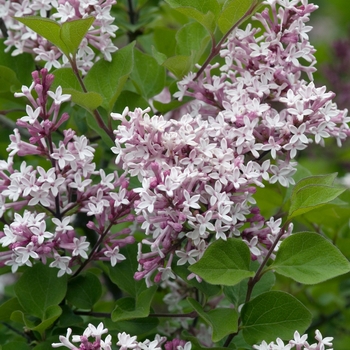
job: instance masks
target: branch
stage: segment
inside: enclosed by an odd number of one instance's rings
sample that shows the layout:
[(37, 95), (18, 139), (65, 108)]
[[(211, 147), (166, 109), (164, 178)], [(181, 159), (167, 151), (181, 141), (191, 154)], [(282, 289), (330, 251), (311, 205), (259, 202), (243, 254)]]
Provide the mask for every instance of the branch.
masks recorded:
[[(93, 114), (100, 128), (102, 128), (111, 139), (114, 143), (115, 138), (112, 130), (109, 129), (105, 124), (100, 114), (96, 108), (93, 112)], [(71, 58), (70, 56), (69, 59), (73, 71), (78, 80), (80, 85), (85, 93), (87, 93), (88, 92), (82, 79), (79, 71), (77, 67), (75, 57)]]
[(254, 2), (248, 10), (229, 30), (221, 39), (217, 45), (213, 45), (210, 55), (209, 55), (204, 63), (196, 74), (195, 78), (192, 80), (197, 80), (214, 57), (219, 54), (222, 45), (227, 38), (231, 33), (234, 30), (238, 27), (248, 18), (252, 15), (258, 6), (260, 1), (259, 0), (255, 0)]

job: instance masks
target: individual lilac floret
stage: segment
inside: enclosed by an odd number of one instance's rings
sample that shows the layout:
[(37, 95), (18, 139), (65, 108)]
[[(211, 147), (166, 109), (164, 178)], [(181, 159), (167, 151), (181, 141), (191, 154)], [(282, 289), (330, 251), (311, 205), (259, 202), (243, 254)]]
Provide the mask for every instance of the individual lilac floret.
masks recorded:
[(44, 38), (37, 34), (27, 27), (12, 17), (22, 17), (35, 15), (56, 20), (63, 23), (92, 16), (95, 20), (80, 45), (76, 56), (77, 66), (84, 75), (91, 68), (94, 62), (100, 58), (91, 47), (93, 47), (103, 54), (103, 56), (106, 60), (111, 61), (111, 54), (117, 50), (111, 39), (115, 37), (115, 33), (118, 27), (113, 24), (115, 18), (110, 15), (111, 7), (117, 2), (114, 0), (87, 0), (83, 1), (67, 0), (50, 0), (46, 1), (36, 0), (9, 1), (5, 0), (0, 0), (0, 6), (2, 9), (2, 18), (7, 29), (7, 37), (5, 37), (6, 52), (14, 48), (11, 54), (15, 56), (24, 52), (33, 53), (37, 61), (44, 61), (46, 69), (59, 68), (69, 65), (68, 59), (54, 46)]
[(315, 335), (316, 343), (310, 344), (307, 341), (308, 336), (305, 334), (301, 336), (297, 330), (294, 334), (294, 338), (285, 344), (280, 338), (277, 338), (276, 342), (270, 342), (269, 344), (264, 341), (259, 345), (254, 345), (253, 348), (257, 350), (288, 350), (292, 349), (297, 350), (333, 350), (332, 346), (333, 337), (329, 337), (323, 338), (319, 330), (316, 330)]
[(318, 7), (306, 1), (265, 1), (266, 8), (253, 18), (261, 23), (254, 29), (249, 23), (245, 29), (237, 29), (224, 43), (220, 52), (225, 61), (218, 75), (213, 75), (213, 68), (218, 68), (218, 64), (206, 67), (202, 76), (191, 73), (178, 84), (180, 91), (174, 95), (180, 99), (186, 95), (195, 99), (187, 105), (188, 113), (184, 113), (182, 117), (168, 120), (158, 115), (150, 117), (147, 110), (130, 111), (127, 107), (122, 114), (112, 113), (112, 117), (121, 122), (115, 133), (116, 137), (115, 146), (112, 150), (117, 156), (115, 161), (131, 176), (137, 176), (142, 186), (133, 190), (140, 195), (135, 204), (137, 219), (148, 236), (141, 244), (150, 246), (150, 252), (144, 253), (141, 246), (138, 258), (140, 269), (135, 275), (136, 279), (145, 278), (150, 285), (152, 275), (156, 281), (172, 278), (171, 265), (173, 261), (180, 265), (196, 262), (202, 255), (212, 238), (225, 240), (229, 237), (242, 237), (249, 247), (254, 259), (263, 259), (276, 240), (291, 234), (292, 226), (282, 231), (282, 221), (271, 218), (263, 218), (254, 198), (257, 187), (263, 187), (266, 182), (287, 187), (295, 183), (293, 178), (297, 164), (293, 159), (313, 142), (323, 145), (325, 138), (335, 137), (339, 145), (349, 136), (347, 110), (340, 111), (332, 101), (334, 94), (314, 85), (312, 78), (316, 62), (313, 48), (308, 39), (308, 33), (312, 28), (306, 25), (310, 14)]

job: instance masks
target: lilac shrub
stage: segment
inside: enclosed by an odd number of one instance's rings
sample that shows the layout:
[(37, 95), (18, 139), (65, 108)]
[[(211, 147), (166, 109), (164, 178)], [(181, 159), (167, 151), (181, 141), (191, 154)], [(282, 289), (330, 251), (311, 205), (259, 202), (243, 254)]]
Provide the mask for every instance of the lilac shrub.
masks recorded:
[(60, 50), (46, 39), (36, 33), (18, 21), (13, 17), (32, 16), (39, 16), (56, 20), (61, 24), (66, 22), (93, 16), (95, 20), (79, 47), (76, 57), (76, 65), (84, 75), (100, 57), (96, 52), (101, 53), (106, 60), (111, 60), (111, 53), (115, 52), (118, 48), (113, 44), (112, 40), (118, 27), (113, 24), (114, 19), (110, 14), (111, 7), (117, 2), (114, 0), (92, 0), (84, 1), (64, 0), (42, 1), (36, 0), (14, 1), (0, 0), (1, 16), (7, 29), (7, 33), (2, 33), (6, 40), (4, 42), (7, 47), (6, 52), (15, 47), (11, 54), (15, 56), (25, 52), (35, 54), (35, 61), (45, 61), (45, 66), (49, 71), (53, 68), (70, 67), (70, 64), (66, 56), (62, 54)]
[[(191, 101), (163, 115), (150, 108), (126, 108), (119, 114), (113, 106), (119, 93), (124, 92), (123, 98), (138, 96), (134, 91), (121, 90), (129, 75), (135, 80), (142, 70), (126, 73), (106, 62), (98, 62), (101, 52), (108, 61), (116, 48), (112, 41), (116, 27), (110, 14), (114, 1), (0, 1), (7, 37), (4, 42), (15, 56), (25, 51), (34, 54), (36, 60), (46, 62), (45, 67), (32, 73), (33, 83), (14, 95), (27, 101), (26, 114), (19, 118), (7, 148), (8, 158), (0, 162), (0, 216), (3, 226), (0, 236), (0, 267), (10, 266), (12, 273), (24, 271), (15, 287), (15, 298), (6, 303), (4, 320), (21, 319), (34, 338), (48, 343), (54, 348), (110, 350), (116, 346), (121, 350), (189, 350), (193, 347), (227, 347), (241, 330), (247, 346), (259, 350), (323, 350), (332, 345), (332, 338), (325, 338), (316, 330), (317, 343), (311, 344), (297, 331), (287, 345), (279, 337), (276, 342), (258, 341), (275, 339), (279, 330), (283, 339), (289, 339), (296, 329), (305, 331), (311, 322), (311, 313), (294, 297), (282, 291), (271, 291), (276, 272), (302, 283), (315, 284), (350, 271), (350, 265), (344, 256), (325, 238), (312, 232), (294, 233), (292, 220), (299, 207), (286, 214), (264, 217), (255, 197), (257, 190), (269, 184), (286, 188), (294, 185), (298, 154), (314, 142), (324, 147), (326, 138), (335, 138), (340, 147), (349, 134), (347, 110), (339, 110), (333, 99), (335, 94), (313, 84), (315, 68), (314, 48), (309, 41), (309, 15), (318, 7), (305, 0), (265, 0), (262, 11), (253, 16), (256, 26), (249, 23), (243, 30), (232, 26), (204, 63), (177, 83), (176, 106), (186, 97)], [(76, 51), (78, 40), (68, 45), (66, 57), (46, 39), (33, 32), (12, 17), (34, 14), (57, 20), (61, 23), (93, 16), (95, 20)], [(70, 115), (61, 108), (72, 100), (90, 111), (93, 123), (113, 141), (112, 153), (118, 169), (109, 173), (97, 167), (94, 160), (96, 145), (66, 126)], [(333, 185), (334, 175), (319, 177), (317, 184), (329, 194), (325, 198), (315, 191), (311, 177), (299, 189), (303, 196), (314, 195), (314, 202), (305, 204), (303, 213), (330, 202), (345, 191)], [(49, 274), (57, 268), (56, 290), (51, 290), (42, 277), (40, 292), (56, 302), (33, 305), (22, 289), (30, 289), (28, 275), (39, 266)], [(127, 67), (128, 59), (140, 62), (144, 59), (157, 66), (164, 58), (158, 51), (157, 60), (135, 51), (131, 44), (116, 58)], [(141, 321), (132, 325), (143, 338), (118, 330), (138, 319), (144, 320), (151, 313), (154, 318), (166, 317), (170, 320), (150, 329)], [(109, 306), (96, 305), (102, 294), (102, 274), (118, 287), (117, 301), (102, 300)], [(158, 287), (163, 291), (159, 295), (168, 314), (152, 310), (151, 303)], [(113, 339), (102, 321), (95, 327), (97, 317), (108, 318), (108, 325), (117, 324), (118, 340)], [(92, 240), (79, 230), (79, 216), (88, 217), (86, 227), (95, 234)], [(228, 274), (221, 281), (211, 280), (218, 263)], [(301, 263), (288, 263), (297, 244)], [(118, 75), (104, 85), (101, 74), (108, 71)], [(99, 262), (96, 275), (85, 270), (92, 261)], [(318, 260), (327, 248), (327, 269), (319, 270), (326, 260)], [(252, 0), (247, 14), (251, 14), (260, 2)], [(209, 261), (210, 268), (201, 273), (198, 265)], [(252, 288), (266, 276), (255, 296)], [(55, 73), (62, 86), (52, 88)], [(50, 69), (69, 66), (73, 68), (50, 73)], [(129, 18), (137, 17), (129, 1)], [(217, 54), (223, 64), (210, 63)], [(290, 207), (300, 198), (293, 192)], [(214, 247), (224, 259), (212, 254)], [(70, 94), (64, 92), (66, 80)], [(112, 297), (104, 290), (104, 299)], [(29, 163), (36, 158), (36, 168)], [(33, 27), (46, 23), (39, 20)], [(62, 40), (70, 39), (70, 31)], [(309, 250), (310, 239), (315, 247)], [(150, 333), (154, 340), (145, 339)]]
[(202, 75), (191, 73), (178, 83), (179, 90), (174, 96), (180, 99), (188, 95), (195, 100), (187, 105), (187, 112), (177, 120), (156, 116), (150, 117), (147, 110), (137, 109), (131, 113), (127, 107), (122, 114), (111, 115), (122, 123), (115, 132), (117, 145), (112, 149), (117, 155), (116, 162), (131, 176), (137, 176), (143, 186), (133, 190), (141, 195), (135, 206), (137, 218), (148, 237), (142, 243), (151, 247), (151, 252), (143, 253), (140, 246), (139, 261), (141, 269), (135, 275), (135, 279), (146, 278), (149, 284), (154, 272), (158, 271), (154, 282), (175, 277), (171, 265), (193, 264), (200, 259), (203, 253), (212, 240), (241, 237), (251, 250), (252, 259), (262, 261), (273, 247), (292, 232), (292, 224), (280, 236), (282, 219), (266, 218), (262, 216), (254, 198), (256, 187), (264, 187), (264, 183), (278, 183), (285, 187), (293, 185), (297, 162), (294, 161), (299, 151), (306, 149), (313, 142), (324, 146), (324, 138), (335, 137), (339, 147), (349, 134), (347, 110), (339, 110), (332, 100), (334, 93), (326, 91), (326, 87), (316, 87), (312, 81), (312, 74), (315, 70), (314, 47), (310, 44), (307, 33), (312, 29), (305, 24), (317, 6), (303, 1), (283, 1), (271, 0), (264, 3), (269, 6), (252, 18), (262, 25), (263, 30), (254, 28), (249, 23), (245, 29), (238, 29), (231, 34), (221, 48), (220, 55), (225, 61), (218, 76), (214, 74), (217, 64), (206, 66)]

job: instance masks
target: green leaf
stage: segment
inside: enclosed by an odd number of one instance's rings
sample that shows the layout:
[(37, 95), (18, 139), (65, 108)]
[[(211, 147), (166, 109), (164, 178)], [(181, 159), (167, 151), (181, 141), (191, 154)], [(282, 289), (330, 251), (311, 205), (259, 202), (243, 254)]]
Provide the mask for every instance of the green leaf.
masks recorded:
[(60, 34), (61, 30), (61, 25), (54, 20), (46, 18), (43, 18), (39, 16), (28, 16), (24, 17), (13, 17), (18, 21), (22, 23), (31, 29), (35, 32), (49, 41), (56, 46), (67, 56), (69, 56), (69, 51), (66, 45), (63, 41)]
[(65, 44), (71, 54), (75, 54), (81, 42), (85, 36), (91, 26), (96, 19), (93, 17), (87, 17), (87, 18), (69, 21), (63, 23), (60, 34), (62, 40)]
[(101, 105), (103, 101), (103, 99), (101, 95), (95, 92), (83, 92), (82, 88), (76, 76), (71, 68), (60, 68), (53, 72), (55, 79), (53, 85), (54, 89), (61, 85), (63, 93), (71, 95), (71, 101), (84, 108), (91, 112)]
[(54, 20), (37, 16), (28, 16), (24, 17), (15, 17), (15, 19), (24, 24), (59, 48), (67, 57), (74, 55), (78, 48), (81, 41), (94, 21), (94, 17), (89, 17), (84, 19), (80, 19), (66, 22), (61, 25)]
[(208, 29), (209, 33), (214, 33), (216, 25), (216, 19), (219, 14), (220, 10), (220, 6), (218, 0), (166, 0), (167, 3), (173, 8), (185, 15), (194, 19)]
[(113, 322), (128, 320), (136, 318), (143, 318), (148, 316), (150, 312), (150, 306), (154, 295), (157, 289), (156, 285), (153, 286), (143, 291), (136, 297), (136, 301), (132, 298), (128, 298), (130, 297), (120, 299), (116, 302), (116, 306), (112, 313), (111, 318)]
[(153, 104), (157, 111), (164, 114), (168, 112), (176, 109), (180, 107), (191, 100), (191, 99), (186, 97), (182, 99), (182, 101), (175, 100), (168, 103), (162, 103), (158, 101), (153, 101)]
[(157, 61), (161, 60), (165, 61), (166, 58), (175, 55), (176, 41), (175, 36), (177, 32), (176, 30), (165, 27), (157, 27), (154, 29), (153, 36), (155, 47), (155, 49), (160, 53), (164, 55), (165, 56), (161, 56), (155, 57)]
[(50, 306), (59, 304), (65, 296), (67, 287), (67, 276), (57, 277), (57, 269), (51, 268), (45, 265), (39, 263), (26, 270), (15, 285), (14, 290), (19, 302), (26, 312), (41, 319), (44, 319), (46, 311)]
[(13, 342), (3, 345), (0, 349), (5, 350), (29, 350), (32, 348), (29, 345), (23, 342), (13, 341)]
[(5, 92), (13, 91), (17, 88), (16, 87), (20, 86), (20, 82), (18, 80), (16, 76), (16, 73), (11, 69), (5, 66), (0, 66), (0, 93)]
[(288, 221), (295, 217), (306, 213), (312, 210), (320, 207), (325, 204), (330, 202), (336, 198), (345, 191), (345, 188), (337, 186), (323, 185), (307, 185), (295, 191), (293, 191), (291, 201), (289, 212)]
[(176, 47), (176, 54), (179, 55), (191, 56), (194, 51), (194, 63), (198, 62), (200, 58), (204, 52), (210, 40), (210, 36), (202, 25), (196, 22), (192, 22), (185, 25), (180, 29), (178, 31), (176, 35), (177, 46)]
[(208, 247), (203, 256), (198, 262), (190, 266), (188, 269), (198, 275), (206, 281), (212, 284), (218, 284), (232, 286), (247, 278), (254, 276), (254, 272), (249, 270), (250, 260), (250, 251), (246, 244), (242, 241), (236, 238), (229, 238), (227, 241), (219, 240), (213, 243)]
[(7, 47), (4, 43), (5, 39), (0, 39), (0, 52), (3, 52), (0, 56), (0, 65), (5, 66), (13, 70), (16, 74), (17, 79), (21, 82), (21, 85), (25, 85), (30, 86), (32, 79), (31, 73), (35, 70), (34, 60), (31, 54), (27, 53), (23, 53), (17, 56), (13, 56), (9, 53), (4, 52)]
[(156, 50), (156, 49), (152, 44), (152, 55), (155, 59), (159, 65), (162, 65), (165, 61), (167, 58), (168, 57), (164, 54)]
[(217, 285), (210, 284), (204, 281), (199, 282), (194, 278), (190, 280), (187, 280), (187, 277), (189, 274), (188, 266), (183, 265), (179, 266), (180, 265), (176, 265), (172, 267), (172, 268), (175, 274), (179, 276), (181, 278), (188, 283), (188, 285), (192, 286), (197, 290), (203, 292), (206, 296), (210, 297), (216, 295), (218, 295), (221, 291), (221, 287)]
[(133, 50), (135, 42), (132, 43), (122, 48), (112, 55), (112, 62), (101, 60), (95, 63), (84, 79), (84, 83), (88, 91), (94, 91), (101, 95), (103, 99), (102, 107), (109, 113), (110, 113), (119, 95), (133, 68), (134, 57)]
[(194, 53), (192, 53), (192, 56), (179, 55), (171, 57), (168, 58), (163, 64), (164, 66), (178, 78), (182, 78), (185, 75), (192, 69), (193, 65), (193, 59)]
[(165, 69), (157, 63), (156, 59), (149, 55), (143, 53), (138, 50), (134, 50), (134, 60), (135, 64), (131, 74), (131, 78), (138, 92), (144, 97), (148, 99), (156, 95), (161, 92), (165, 84)]
[(128, 245), (120, 250), (121, 254), (122, 254), (127, 258), (120, 262), (113, 267), (108, 263), (108, 268), (109, 276), (112, 282), (116, 284), (118, 287), (132, 296), (135, 297), (143, 291), (147, 289), (146, 283), (143, 279), (138, 281), (135, 280), (133, 276), (137, 270), (138, 265), (137, 260), (137, 245), (136, 244), (132, 245)]
[(309, 176), (305, 178), (304, 178), (297, 182), (293, 189), (292, 196), (296, 196), (297, 192), (304, 187), (311, 185), (327, 185), (331, 186), (336, 178), (337, 177), (337, 173), (334, 173), (330, 174), (323, 175)]
[(223, 34), (226, 34), (233, 26), (236, 23), (244, 16), (255, 1), (256, 0), (227, 0), (224, 5), (221, 13), (218, 19), (218, 24), (219, 28)]
[(276, 254), (276, 258), (268, 268), (280, 274), (291, 278), (300, 283), (309, 284), (316, 284), (346, 273), (350, 271), (350, 263), (334, 245), (322, 236), (318, 234), (310, 232), (301, 232), (292, 235), (283, 240)]
[[(235, 306), (237, 308), (245, 302), (247, 291), (248, 286), (247, 281), (248, 280), (244, 280), (234, 286), (224, 286), (223, 291), (225, 295)], [(259, 295), (270, 290), (274, 286), (275, 282), (275, 275), (272, 271), (268, 271), (264, 273), (257, 283), (255, 284), (250, 298), (254, 298)], [(250, 269), (256, 272), (260, 265), (257, 261), (252, 261)]]
[(1, 305), (0, 306), (0, 322), (9, 321), (12, 313), (13, 312), (17, 310), (24, 311), (17, 298), (16, 299), (15, 297), (8, 300)]
[(92, 273), (88, 272), (86, 274), (77, 276), (68, 281), (68, 286), (67, 295), (66, 297), (68, 301), (78, 308), (90, 310), (93, 306), (99, 299), (102, 293), (102, 288), (101, 283), (97, 276)]
[(228, 308), (217, 308), (208, 312), (205, 312), (200, 304), (195, 300), (189, 297), (187, 300), (198, 314), (212, 327), (213, 331), (212, 339), (215, 343), (219, 341), (229, 334), (237, 332), (238, 328), (238, 314), (236, 310)]
[(62, 328), (66, 328), (74, 326), (79, 324), (83, 324), (83, 319), (82, 317), (75, 314), (70, 306), (66, 305), (62, 305), (62, 313), (60, 317), (58, 322), (58, 326)]
[(125, 91), (122, 91), (117, 100), (113, 108), (113, 112), (122, 113), (125, 107), (128, 106), (131, 111), (135, 110), (137, 108), (145, 109), (150, 106), (149, 105), (148, 101), (143, 98), (143, 97), (136, 93), (131, 91), (123, 90)]
[(147, 317), (145, 318), (138, 318), (130, 320), (114, 322), (111, 320), (106, 319), (105, 323), (107, 328), (111, 330), (115, 331), (115, 333), (120, 333), (124, 332), (142, 337), (143, 338), (152, 331), (155, 330), (159, 323), (158, 317)]
[(301, 335), (309, 327), (312, 318), (311, 314), (301, 302), (291, 295), (287, 293), (279, 291), (269, 291), (258, 296), (254, 299), (243, 306), (241, 314), (243, 335), (248, 344), (255, 344), (264, 340), (268, 342), (275, 340), (278, 337), (282, 339), (291, 339), (296, 329)]
[(46, 311), (44, 318), (40, 324), (36, 326), (32, 327), (27, 327), (32, 330), (39, 332), (42, 336), (44, 335), (46, 330), (52, 326), (56, 320), (60, 317), (62, 313), (62, 309), (57, 305), (51, 305)]
[(65, 67), (67, 68), (61, 68), (57, 69), (52, 73), (54, 74), (55, 78), (52, 85), (53, 88), (58, 88), (56, 87), (61, 86), (63, 90), (66, 89), (70, 89), (75, 90), (81, 92), (83, 92), (82, 88), (76, 76), (71, 68)]
[(91, 112), (99, 107), (103, 103), (103, 99), (101, 95), (95, 92), (82, 92), (68, 88), (64, 89), (63, 88), (63, 93), (70, 94), (71, 96), (71, 101), (86, 109)]

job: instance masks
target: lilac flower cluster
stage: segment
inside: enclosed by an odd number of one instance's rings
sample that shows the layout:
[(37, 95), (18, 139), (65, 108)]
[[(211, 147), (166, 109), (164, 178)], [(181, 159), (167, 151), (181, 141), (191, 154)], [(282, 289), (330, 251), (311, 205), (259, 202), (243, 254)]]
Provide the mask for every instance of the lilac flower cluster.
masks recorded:
[(34, 15), (57, 20), (61, 23), (84, 18), (91, 16), (95, 18), (94, 22), (80, 45), (79, 49), (76, 56), (77, 66), (84, 75), (99, 57), (91, 46), (101, 52), (106, 60), (111, 61), (111, 53), (115, 52), (118, 48), (112, 42), (111, 38), (115, 37), (115, 31), (119, 28), (113, 24), (114, 19), (110, 14), (112, 6), (117, 1), (113, 0), (86, 0), (82, 1), (68, 0), (32, 0), (14, 1), (0, 0), (0, 16), (3, 20), (7, 29), (7, 33), (3, 33), (7, 47), (6, 52), (13, 48), (12, 55), (15, 56), (24, 52), (33, 53), (37, 61), (45, 61), (45, 67), (50, 71), (52, 67), (57, 68), (65, 66), (70, 66), (67, 57), (62, 54), (57, 47), (53, 46), (49, 41), (34, 32), (23, 24), (17, 21), (12, 17), (20, 17)]
[(316, 330), (315, 335), (316, 343), (310, 345), (307, 341), (308, 335), (305, 334), (301, 336), (297, 330), (294, 334), (294, 339), (289, 341), (285, 346), (284, 342), (279, 338), (277, 338), (276, 343), (271, 341), (268, 345), (264, 340), (260, 345), (254, 345), (253, 348), (257, 350), (288, 350), (292, 349), (299, 350), (332, 350), (332, 345), (333, 337), (327, 337), (323, 338), (323, 337), (319, 330)]
[[(68, 328), (66, 336), (59, 336), (60, 343), (53, 343), (51, 348), (56, 348), (64, 346), (69, 349), (76, 350), (112, 350), (112, 337), (109, 333), (103, 341), (101, 335), (108, 333), (108, 329), (104, 327), (102, 321), (97, 328), (90, 323), (83, 333), (83, 335), (72, 335), (72, 342), (69, 339), (72, 333), (72, 329)], [(118, 333), (118, 341), (115, 345), (119, 346), (119, 350), (135, 349), (136, 350), (162, 350), (162, 344), (165, 350), (191, 350), (191, 343), (175, 338), (171, 341), (166, 341), (166, 338), (158, 335), (155, 336), (154, 340), (147, 339), (142, 342), (137, 340), (137, 336), (131, 336), (124, 332), (122, 333)], [(72, 343), (79, 343), (75, 347)]]
[[(16, 93), (17, 97), (26, 97), (30, 104), (26, 107), (27, 114), (18, 120), (17, 124), (31, 136), (28, 143), (22, 140), (20, 132), (16, 128), (10, 137), (11, 143), (7, 149), (9, 158), (0, 162), (0, 218), (5, 224), (0, 236), (0, 244), (10, 249), (0, 253), (0, 266), (9, 265), (14, 273), (21, 265), (31, 266), (33, 260), (40, 260), (44, 263), (50, 258), (50, 266), (59, 268), (58, 276), (71, 273), (74, 265), (82, 265), (83, 261), (98, 260), (108, 260), (113, 265), (126, 258), (118, 252), (120, 248), (135, 241), (128, 228), (118, 231), (114, 228), (118, 223), (133, 221), (134, 216), (130, 212), (130, 208), (137, 195), (127, 190), (129, 183), (125, 176), (118, 176), (117, 172), (106, 174), (104, 170), (96, 170), (96, 165), (93, 161), (94, 150), (85, 136), (77, 136), (72, 129), (64, 130), (62, 139), (58, 145), (53, 141), (57, 130), (69, 117), (67, 113), (60, 114), (61, 103), (70, 99), (70, 95), (63, 94), (59, 86), (55, 92), (49, 90), (53, 80), (53, 75), (47, 73), (47, 69), (41, 69), (41, 76), (38, 71), (33, 73), (34, 83), (29, 87), (22, 87), (22, 93)], [(82, 213), (92, 219), (86, 226), (96, 232), (97, 242), (95, 247), (91, 247), (85, 236), (79, 236), (72, 224), (77, 213)], [(25, 162), (14, 162), (15, 155), (20, 157), (34, 155), (46, 160), (46, 167), (39, 166), (35, 168)]]
[[(309, 18), (309, 14), (318, 7), (303, 0), (269, 0), (264, 2), (266, 8), (254, 17), (264, 29), (253, 28), (249, 23), (244, 30), (239, 29), (232, 33), (222, 47), (220, 54), (225, 60), (219, 76), (213, 73), (218, 64), (206, 67), (203, 76), (191, 73), (178, 84), (179, 90), (174, 96), (180, 99), (184, 96), (194, 97), (194, 101), (187, 106), (188, 113), (177, 119), (173, 118), (169, 120), (161, 116), (150, 117), (145, 110), (136, 109), (133, 113), (126, 108), (122, 114), (111, 115), (122, 123), (115, 132), (117, 145), (111, 150), (117, 154), (116, 161), (132, 176), (138, 176), (142, 186), (133, 190), (141, 196), (135, 207), (138, 219), (149, 238), (142, 243), (150, 246), (150, 252), (143, 253), (140, 246), (139, 259), (140, 269), (135, 275), (135, 279), (146, 278), (148, 285), (152, 274), (157, 271), (155, 282), (175, 277), (171, 269), (172, 262), (175, 257), (178, 265), (192, 264), (199, 260), (211, 240), (239, 236), (249, 245), (253, 259), (263, 259), (281, 231), (281, 219), (266, 219), (261, 216), (254, 198), (256, 187), (263, 187), (265, 182), (278, 183), (286, 187), (294, 183), (293, 177), (297, 163), (293, 161), (298, 153), (314, 141), (323, 146), (325, 138), (335, 137), (339, 145), (350, 133), (348, 124), (347, 110), (340, 111), (332, 101), (334, 94), (303, 79), (304, 75), (311, 80), (315, 67), (314, 49), (309, 42), (307, 34), (312, 27), (305, 25)], [(285, 233), (284, 237), (291, 233), (291, 225)]]

